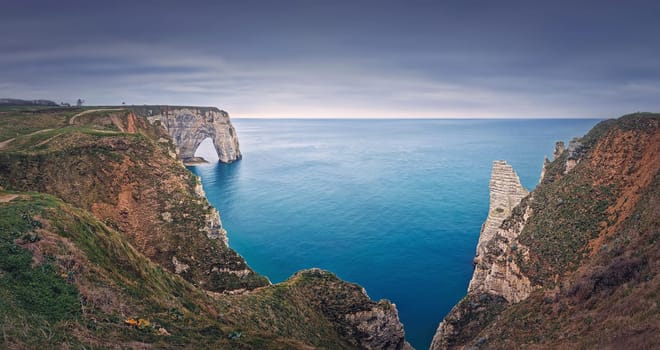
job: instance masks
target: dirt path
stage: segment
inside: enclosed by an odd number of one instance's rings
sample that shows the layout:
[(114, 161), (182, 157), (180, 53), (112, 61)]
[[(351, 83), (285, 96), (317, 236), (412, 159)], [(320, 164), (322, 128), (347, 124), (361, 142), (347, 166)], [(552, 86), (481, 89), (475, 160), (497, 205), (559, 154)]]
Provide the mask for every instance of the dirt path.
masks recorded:
[(0, 195), (0, 203), (5, 203), (10, 201), (18, 197), (18, 195), (11, 194), (8, 194), (4, 195)]
[(49, 142), (55, 138), (62, 135), (63, 134), (56, 134), (56, 135), (38, 143), (33, 147), (38, 147), (43, 145)]
[(87, 110), (82, 112), (75, 115), (70, 118), (68, 123), (69, 125), (73, 125), (74, 124), (77, 117), (87, 114), (96, 112), (105, 111), (121, 111), (125, 109), (121, 108), (113, 108), (111, 109), (97, 109)]
[[(15, 140), (15, 138), (13, 138), (0, 142), (0, 150), (1, 150), (7, 147), (7, 145)], [(54, 130), (55, 129), (50, 128), (49, 129), (45, 129), (39, 130), (29, 134), (23, 135), (21, 136), (30, 136)]]
[(13, 138), (0, 142), (0, 150), (4, 149), (7, 145), (13, 141), (14, 141), (15, 138)]
[[(71, 117), (68, 122), (69, 125), (73, 125), (77, 117), (87, 114), (95, 112), (106, 111), (121, 111), (125, 109), (121, 108), (112, 108), (110, 109), (97, 109), (87, 110), (77, 114)], [(9, 144), (15, 140), (15, 137), (7, 140), (0, 142), (0, 150), (5, 149)], [(52, 127), (48, 129), (44, 129), (25, 135), (21, 136), (30, 136), (41, 133), (53, 130)], [(51, 140), (51, 138), (39, 144), (43, 144)]]

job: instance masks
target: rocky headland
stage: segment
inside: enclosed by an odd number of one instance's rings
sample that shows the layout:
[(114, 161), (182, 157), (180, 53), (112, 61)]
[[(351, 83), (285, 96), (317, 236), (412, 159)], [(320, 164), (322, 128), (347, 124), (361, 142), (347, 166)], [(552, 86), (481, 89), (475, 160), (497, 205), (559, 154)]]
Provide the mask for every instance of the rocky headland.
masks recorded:
[(511, 166), (504, 161), (500, 160), (494, 162), (489, 186), (490, 190), (490, 203), (488, 216), (482, 227), (477, 247), (476, 256), (474, 260), (475, 271), (468, 287), (469, 292), (483, 291), (499, 295), (510, 301), (516, 301), (527, 296), (529, 281), (525, 281), (520, 274), (515, 262), (502, 261), (498, 262), (492, 259), (494, 252), (505, 248), (499, 243), (505, 240), (493, 240), (497, 236), (509, 240), (517, 238), (520, 228), (500, 230), (501, 223), (512, 214), (513, 210), (529, 192), (522, 186), (517, 175)]
[(250, 349), (409, 349), (395, 305), (386, 300), (372, 301), (362, 287), (341, 280), (329, 272), (316, 269), (299, 272), (283, 283), (273, 285), (254, 271), (230, 246), (218, 212), (208, 203), (199, 179), (184, 167), (182, 160), (187, 160), (202, 139), (211, 137), (223, 163), (241, 158), (237, 137), (227, 114), (215, 108), (147, 106), (31, 109), (27, 108), (0, 110), (2, 121), (0, 159), (0, 316), (3, 331), (0, 348), (205, 348)]
[(509, 349), (514, 348), (559, 349), (595, 348), (606, 349), (653, 349), (660, 345), (660, 310), (657, 302), (660, 285), (657, 242), (660, 212), (660, 114), (639, 113), (599, 123), (584, 137), (572, 140), (566, 149), (562, 141), (556, 144), (553, 161), (546, 160), (539, 185), (529, 195), (522, 187), (513, 169), (501, 160), (494, 163), (490, 186), (490, 209), (479, 238), (473, 276), (466, 295), (441, 322), (433, 339), (431, 349)]
[(162, 125), (169, 134), (176, 145), (180, 158), (185, 162), (200, 162), (194, 154), (202, 141), (207, 138), (211, 138), (220, 162), (229, 163), (241, 158), (237, 134), (231, 122), (227, 112), (214, 108), (190, 107), (154, 107), (148, 110), (148, 118), (150, 122)]
[[(190, 161), (200, 141), (210, 136), (223, 163), (240, 159), (238, 140), (227, 114), (215, 108), (158, 106), (71, 108), (48, 106), (0, 108), (0, 285), (0, 348), (160, 348), (288, 349), (410, 349), (395, 305), (386, 300), (372, 301), (361, 286), (343, 281), (328, 271), (312, 269), (299, 272), (277, 285), (252, 270), (243, 258), (231, 249), (218, 212), (208, 203), (199, 179), (186, 169), (182, 161)], [(657, 348), (660, 344), (658, 294), (660, 290), (658, 236), (660, 212), (660, 114), (640, 113), (602, 122), (581, 138), (557, 143), (552, 161), (546, 159), (539, 185), (530, 192), (523, 188), (513, 168), (504, 161), (494, 161), (490, 184), (490, 208), (476, 248), (474, 271), (466, 296), (445, 316), (434, 337), (431, 349), (492, 349)]]

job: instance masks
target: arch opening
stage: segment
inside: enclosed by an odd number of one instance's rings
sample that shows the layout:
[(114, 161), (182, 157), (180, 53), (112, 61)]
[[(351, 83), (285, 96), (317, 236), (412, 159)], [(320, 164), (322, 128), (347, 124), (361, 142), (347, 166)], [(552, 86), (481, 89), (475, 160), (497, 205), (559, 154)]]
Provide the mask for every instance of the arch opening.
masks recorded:
[(219, 161), (219, 156), (214, 145), (213, 139), (210, 137), (203, 139), (197, 147), (194, 153), (194, 157), (202, 158), (206, 161), (210, 163), (214, 163)]

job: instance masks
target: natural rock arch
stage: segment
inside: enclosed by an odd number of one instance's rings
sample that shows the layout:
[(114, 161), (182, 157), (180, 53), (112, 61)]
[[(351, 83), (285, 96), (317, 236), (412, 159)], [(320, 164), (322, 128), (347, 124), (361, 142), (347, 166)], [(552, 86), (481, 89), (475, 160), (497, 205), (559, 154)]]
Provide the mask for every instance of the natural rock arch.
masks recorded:
[(227, 113), (216, 108), (176, 107), (166, 107), (161, 109), (161, 114), (150, 116), (149, 119), (153, 122), (159, 120), (171, 136), (177, 147), (179, 156), (184, 161), (193, 159), (195, 152), (204, 139), (208, 138), (212, 140), (220, 162), (230, 163), (241, 158), (237, 135)]
[(208, 137), (201, 141), (200, 145), (195, 149), (194, 156), (197, 158), (203, 158), (205, 161), (210, 162), (218, 161), (219, 158), (215, 149), (215, 146), (213, 142), (212, 138)]

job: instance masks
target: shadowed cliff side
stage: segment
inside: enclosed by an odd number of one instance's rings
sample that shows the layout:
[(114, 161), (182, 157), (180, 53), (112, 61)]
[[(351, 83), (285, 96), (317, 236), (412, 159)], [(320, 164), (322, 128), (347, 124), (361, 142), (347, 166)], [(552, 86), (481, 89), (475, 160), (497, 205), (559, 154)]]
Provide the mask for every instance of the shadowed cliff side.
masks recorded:
[(660, 114), (639, 113), (599, 123), (584, 137), (571, 141), (567, 150), (558, 142), (554, 161), (546, 163), (541, 182), (531, 194), (523, 199), (501, 223), (492, 237), (478, 244), (486, 249), (478, 253), (474, 274), (467, 296), (453, 308), (440, 325), (430, 349), (497, 349), (524, 348), (555, 349), (596, 348), (615, 349), (628, 348), (651, 349), (660, 346), (660, 310), (657, 302), (660, 284), (657, 242), (660, 212)]

